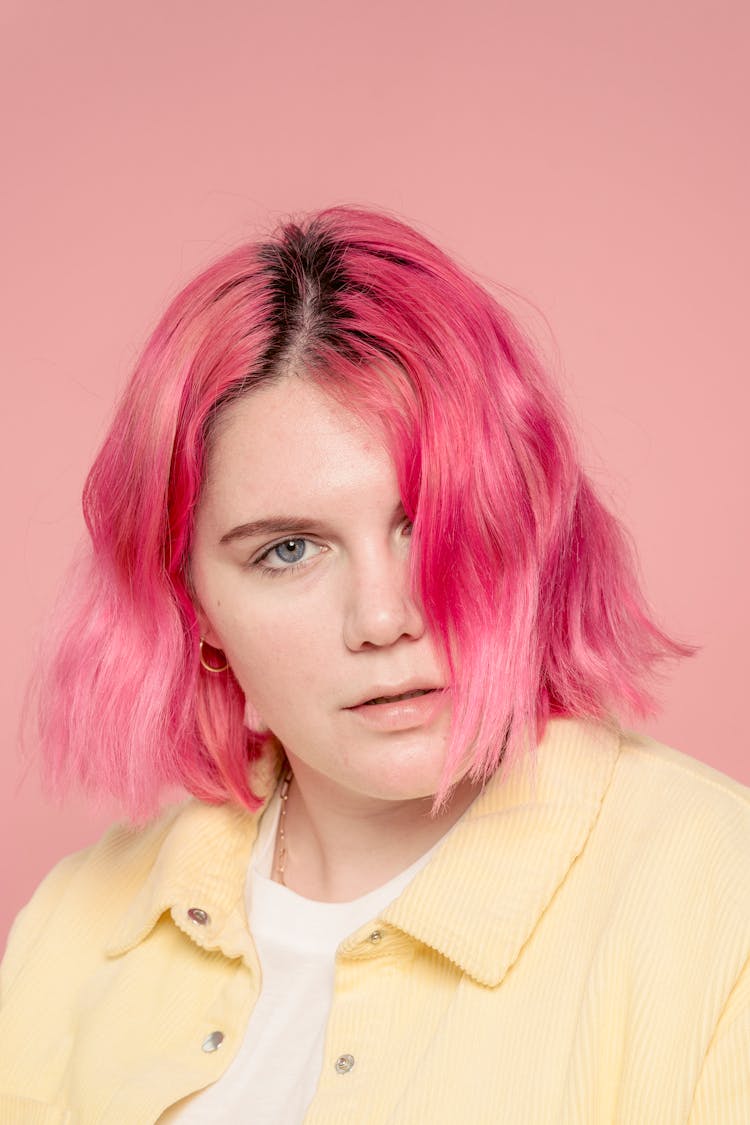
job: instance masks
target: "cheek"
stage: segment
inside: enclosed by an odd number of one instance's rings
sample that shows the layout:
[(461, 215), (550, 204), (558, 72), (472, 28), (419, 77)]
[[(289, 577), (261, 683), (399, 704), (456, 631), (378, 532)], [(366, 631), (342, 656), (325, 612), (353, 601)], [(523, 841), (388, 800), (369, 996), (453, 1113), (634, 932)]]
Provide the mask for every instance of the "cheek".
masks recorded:
[(264, 612), (259, 607), (247, 622), (224, 617), (220, 626), (225, 651), (243, 691), (260, 707), (263, 701), (274, 711), (303, 698), (308, 699), (326, 690), (335, 692), (336, 636), (330, 620), (322, 621), (320, 613), (303, 613), (300, 608), (288, 607), (285, 612)]
[(262, 699), (273, 712), (302, 698), (309, 700), (324, 693), (338, 699), (347, 687), (335, 681), (345, 650), (340, 608), (326, 583), (309, 584), (303, 593), (283, 578), (264, 578), (229, 567), (206, 566), (202, 570), (199, 559), (195, 569), (195, 588), (209, 626), (202, 634), (224, 651), (245, 694), (260, 707)]

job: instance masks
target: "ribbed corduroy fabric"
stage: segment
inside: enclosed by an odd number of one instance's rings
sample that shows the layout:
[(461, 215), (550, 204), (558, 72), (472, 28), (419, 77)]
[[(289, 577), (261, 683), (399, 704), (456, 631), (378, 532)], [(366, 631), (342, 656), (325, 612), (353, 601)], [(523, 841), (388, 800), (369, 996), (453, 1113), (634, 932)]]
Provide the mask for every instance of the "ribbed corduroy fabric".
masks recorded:
[[(526, 1125), (667, 1125), (746, 1125), (750, 1120), (750, 791), (721, 773), (647, 738), (573, 720), (554, 720), (537, 750), (535, 774), (522, 762), (502, 784), (493, 779), (409, 886), (390, 906), (343, 942), (338, 951), (323, 1067), (304, 1125), (409, 1125), (498, 1122)], [(14, 925), (2, 969), (0, 1019), (0, 1122), (65, 1125), (136, 1125), (155, 1122), (168, 1105), (219, 1078), (237, 1048), (262, 983), (242, 901), (245, 876), (257, 829), (257, 816), (189, 801), (142, 830), (115, 828), (98, 844), (65, 860), (48, 876)]]

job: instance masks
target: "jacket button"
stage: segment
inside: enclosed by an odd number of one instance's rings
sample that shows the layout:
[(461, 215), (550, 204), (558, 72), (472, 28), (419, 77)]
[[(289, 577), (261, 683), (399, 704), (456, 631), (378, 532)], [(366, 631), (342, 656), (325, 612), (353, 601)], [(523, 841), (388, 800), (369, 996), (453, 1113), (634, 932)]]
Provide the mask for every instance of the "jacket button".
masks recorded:
[(211, 922), (210, 916), (206, 911), (200, 908), (194, 907), (188, 910), (187, 914), (191, 921), (198, 925), (204, 926)]
[(382, 930), (377, 929), (369, 934), (368, 940), (372, 943), (377, 943), (382, 939), (383, 935)]
[(335, 1070), (340, 1074), (345, 1074), (351, 1071), (355, 1063), (354, 1057), (350, 1054), (343, 1054), (336, 1059), (335, 1066)]
[(217, 1030), (211, 1033), (204, 1041), (202, 1045), (202, 1050), (207, 1053), (210, 1053), (216, 1051), (222, 1043), (225, 1037), (221, 1031)]

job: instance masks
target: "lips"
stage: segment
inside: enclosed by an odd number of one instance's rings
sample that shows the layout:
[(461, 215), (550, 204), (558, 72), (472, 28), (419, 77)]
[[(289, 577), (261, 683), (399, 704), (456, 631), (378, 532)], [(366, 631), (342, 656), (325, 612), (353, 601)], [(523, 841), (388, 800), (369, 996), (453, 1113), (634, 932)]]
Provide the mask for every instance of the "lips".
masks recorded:
[(434, 683), (420, 677), (413, 677), (400, 681), (383, 681), (371, 683), (356, 700), (346, 706), (351, 710), (362, 706), (388, 703), (392, 704), (426, 694), (442, 691), (442, 685)]
[(367, 706), (376, 704), (391, 703), (427, 694), (436, 689), (417, 689), (399, 694), (390, 696), (380, 696), (370, 700), (365, 701), (363, 705)]
[(448, 689), (435, 686), (406, 684), (379, 684), (371, 686), (366, 697), (348, 709), (355, 724), (354, 730), (361, 732), (374, 732), (375, 736), (386, 736), (420, 729), (428, 731), (443, 712), (447, 699)]

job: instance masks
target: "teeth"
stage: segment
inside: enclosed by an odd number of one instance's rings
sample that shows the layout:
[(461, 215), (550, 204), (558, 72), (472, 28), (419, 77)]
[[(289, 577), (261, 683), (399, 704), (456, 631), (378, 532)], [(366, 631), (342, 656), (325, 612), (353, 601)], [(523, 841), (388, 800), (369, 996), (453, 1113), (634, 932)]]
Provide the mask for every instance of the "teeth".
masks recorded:
[(388, 703), (411, 698), (428, 693), (431, 689), (420, 689), (390, 697), (381, 697), (368, 701), (368, 705), (371, 704)]

